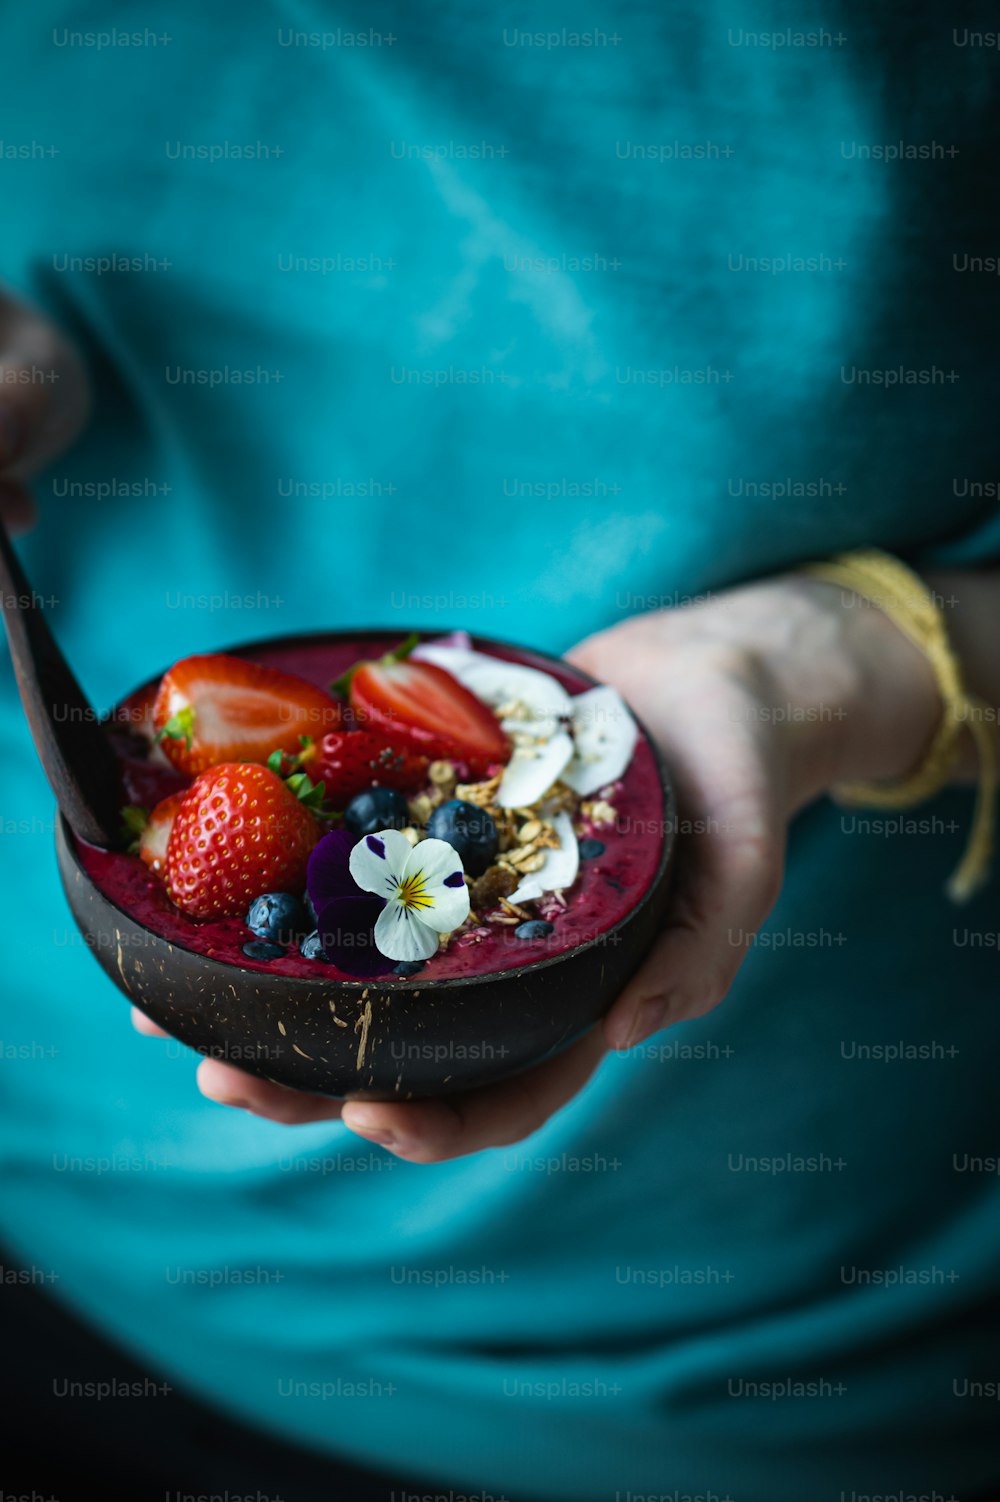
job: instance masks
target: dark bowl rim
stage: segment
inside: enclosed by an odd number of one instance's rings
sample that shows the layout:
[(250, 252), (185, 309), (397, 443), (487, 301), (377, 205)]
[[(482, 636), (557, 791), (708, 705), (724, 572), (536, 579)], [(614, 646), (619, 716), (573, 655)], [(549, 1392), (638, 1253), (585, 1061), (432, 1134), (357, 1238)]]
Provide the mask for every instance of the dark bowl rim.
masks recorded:
[[(401, 994), (427, 990), (442, 991), (519, 978), (567, 961), (597, 945), (630, 923), (658, 892), (673, 854), (676, 832), (670, 825), (674, 806), (674, 791), (661, 750), (632, 705), (628, 706), (651, 751), (660, 781), (664, 831), (658, 867), (639, 901), (610, 928), (556, 954), (507, 969), (435, 980), (418, 973), (410, 977), (387, 975), (342, 980), (327, 976), (306, 977), (256, 970), (213, 958), (156, 932), (130, 913), (99, 887), (82, 865), (77, 847), (78, 838), (60, 810), (57, 823), (65, 847), (76, 869), (110, 907), (123, 915), (134, 928), (149, 934), (161, 944), (195, 955), (208, 967), (224, 974), (235, 971), (262, 984), (279, 983), (291, 988), (327, 988), (342, 991), (385, 990)], [(294, 633), (257, 639), (213, 650), (230, 655), (247, 655), (262, 647), (311, 644), (383, 636), (400, 638), (400, 631), (381, 627)], [(467, 632), (474, 645), (483, 643), (559, 662), (564, 660), (538, 649)], [(162, 677), (162, 673), (150, 676), (116, 702), (122, 703), (138, 694)], [(421, 641), (453, 633), (437, 629), (429, 631), (413, 628)], [(604, 685), (574, 664), (566, 665), (595, 687)], [(103, 720), (113, 724), (112, 710)]]

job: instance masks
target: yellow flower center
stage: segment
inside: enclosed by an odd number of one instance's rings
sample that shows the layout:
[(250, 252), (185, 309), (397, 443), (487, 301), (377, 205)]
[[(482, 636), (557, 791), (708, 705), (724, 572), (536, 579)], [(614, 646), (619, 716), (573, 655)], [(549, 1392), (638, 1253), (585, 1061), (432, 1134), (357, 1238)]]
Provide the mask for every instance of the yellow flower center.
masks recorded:
[(433, 901), (427, 894), (425, 888), (426, 884), (423, 872), (417, 872), (410, 875), (398, 885), (396, 895), (401, 904), (408, 909), (417, 909), (433, 907)]

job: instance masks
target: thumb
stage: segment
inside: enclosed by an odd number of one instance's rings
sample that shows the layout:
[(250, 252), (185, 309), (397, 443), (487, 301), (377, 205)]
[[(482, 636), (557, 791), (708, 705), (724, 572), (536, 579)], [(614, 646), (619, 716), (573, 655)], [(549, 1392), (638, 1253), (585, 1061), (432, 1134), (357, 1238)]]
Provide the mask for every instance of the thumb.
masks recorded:
[(666, 926), (650, 955), (605, 1018), (605, 1036), (612, 1049), (632, 1048), (664, 1026), (704, 1015), (723, 999), (780, 889), (784, 862), (785, 816), (779, 789), (761, 758), (727, 755), (716, 736), (692, 736), (685, 749), (688, 755), (674, 753), (674, 772), (682, 823), (676, 854), (676, 872)]

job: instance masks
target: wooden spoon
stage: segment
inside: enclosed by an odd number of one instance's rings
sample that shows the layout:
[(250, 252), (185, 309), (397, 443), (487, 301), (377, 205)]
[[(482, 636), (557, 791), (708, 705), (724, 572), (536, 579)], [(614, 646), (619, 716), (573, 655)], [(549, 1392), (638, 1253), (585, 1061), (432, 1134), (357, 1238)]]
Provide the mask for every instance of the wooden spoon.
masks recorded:
[(117, 760), (97, 714), (88, 701), (52, 635), (43, 614), (42, 603), (29, 584), (3, 524), (0, 519), (0, 588), (3, 594), (3, 618), (20, 695), (37, 753), (61, 810), (76, 835), (94, 845), (112, 849), (123, 844), (120, 811), (124, 798)]

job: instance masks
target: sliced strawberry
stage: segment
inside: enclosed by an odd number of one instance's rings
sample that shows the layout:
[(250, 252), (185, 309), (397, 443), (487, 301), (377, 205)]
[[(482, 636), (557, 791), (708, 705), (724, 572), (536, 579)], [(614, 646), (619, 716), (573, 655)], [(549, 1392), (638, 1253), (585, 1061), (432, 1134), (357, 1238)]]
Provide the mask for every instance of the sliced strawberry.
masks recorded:
[(491, 710), (444, 669), (423, 661), (397, 660), (390, 656), (379, 662), (363, 663), (351, 673), (349, 688), (350, 704), (367, 730), (378, 729), (394, 743), (433, 758), (448, 758), (464, 762), (475, 776), (484, 774), (490, 765), (506, 762), (510, 753), (508, 742)]
[(316, 791), (301, 774), (294, 781), (300, 795), (270, 769), (252, 763), (229, 763), (212, 767), (196, 778), (175, 815), (166, 850), (166, 881), (168, 894), (177, 906), (196, 918), (243, 916), (253, 898), (270, 891), (302, 892), (306, 886), (306, 862), (323, 828), (302, 797), (312, 798)]
[[(144, 822), (135, 849), (140, 858), (153, 873), (163, 877), (165, 873), (165, 864), (167, 847), (174, 820), (188, 793), (189, 789), (183, 789), (169, 795), (156, 804)], [(142, 812), (137, 809), (128, 812)]]
[(174, 766), (191, 777), (216, 764), (236, 761), (265, 763), (274, 750), (295, 751), (301, 735), (320, 736), (341, 722), (341, 708), (327, 692), (292, 674), (224, 654), (207, 654), (182, 659), (163, 676), (153, 707), (153, 720), (162, 749)]
[[(329, 731), (317, 744), (305, 737), (303, 748), (293, 760), (295, 765), (304, 767), (312, 780), (322, 783), (326, 802), (334, 808), (342, 808), (359, 792), (376, 785), (407, 792), (416, 791), (427, 781), (429, 757), (392, 745), (386, 735), (373, 730)], [(278, 770), (276, 762), (271, 762), (272, 768)]]

